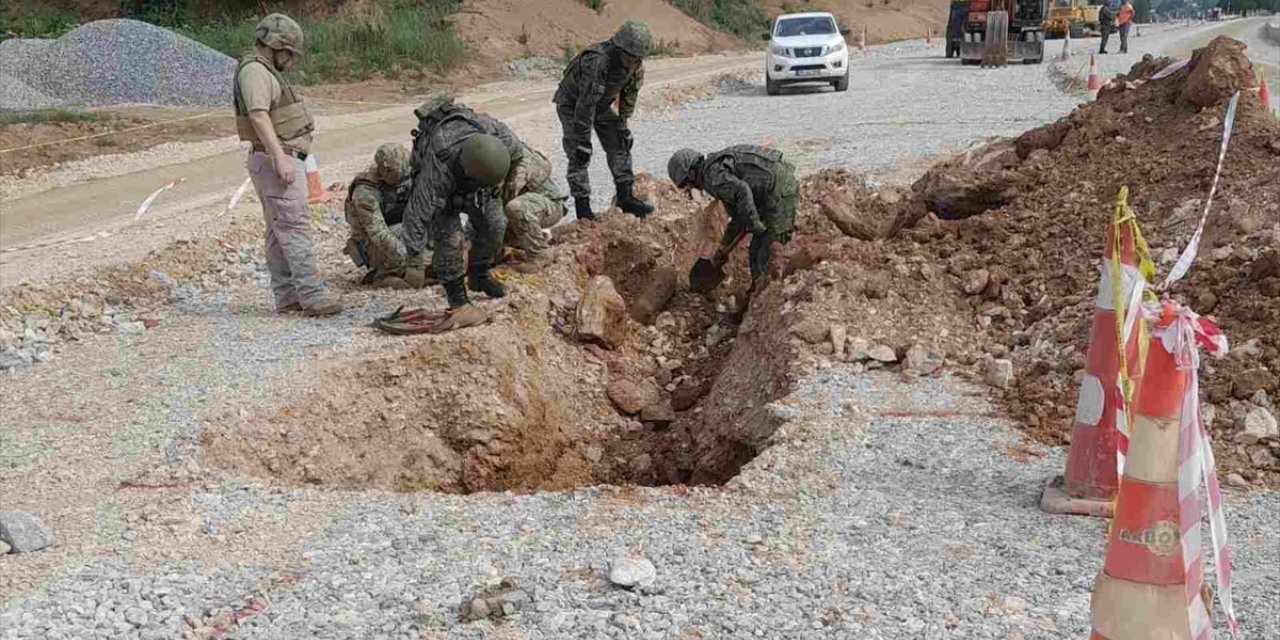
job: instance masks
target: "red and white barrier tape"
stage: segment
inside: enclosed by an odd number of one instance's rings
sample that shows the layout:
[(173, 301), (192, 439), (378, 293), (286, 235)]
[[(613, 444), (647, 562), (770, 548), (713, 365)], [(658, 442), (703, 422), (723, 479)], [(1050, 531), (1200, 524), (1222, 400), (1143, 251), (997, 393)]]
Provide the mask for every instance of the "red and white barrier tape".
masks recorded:
[(175, 177), (168, 183), (150, 194), (139, 206), (135, 215), (134, 221), (139, 221), (153, 203), (163, 192), (174, 188), (180, 185), (185, 179), (180, 177)]
[(1194, 640), (1207, 640), (1213, 637), (1212, 622), (1209, 609), (1212, 603), (1203, 601), (1204, 568), (1201, 531), (1202, 504), (1200, 491), (1202, 483), (1206, 490), (1212, 547), (1218, 586), (1218, 597), (1224, 611), (1231, 639), (1239, 638), (1239, 631), (1231, 595), (1231, 556), (1212, 446), (1200, 412), (1198, 373), (1200, 346), (1216, 357), (1225, 356), (1228, 350), (1227, 340), (1216, 325), (1182, 306), (1167, 301), (1161, 306), (1147, 306), (1146, 318), (1154, 323), (1172, 313), (1172, 320), (1167, 327), (1158, 327), (1153, 331), (1163, 348), (1171, 354), (1179, 368), (1187, 373), (1189, 380), (1183, 399), (1178, 450), (1178, 492), (1180, 504), (1180, 527), (1185, 577), (1185, 591), (1191, 635)]
[(219, 219), (231, 211), (239, 202), (247, 190), (251, 183), (251, 178), (246, 178), (232, 195), (226, 206), (214, 219)]
[(1157, 288), (1158, 292), (1166, 290), (1175, 282), (1184, 277), (1196, 257), (1204, 230), (1219, 183), (1234, 124), (1240, 92), (1236, 91), (1230, 100), (1224, 120), (1223, 129), (1223, 135), (1214, 176), (1211, 185), (1199, 223), (1190, 241), (1162, 283)]

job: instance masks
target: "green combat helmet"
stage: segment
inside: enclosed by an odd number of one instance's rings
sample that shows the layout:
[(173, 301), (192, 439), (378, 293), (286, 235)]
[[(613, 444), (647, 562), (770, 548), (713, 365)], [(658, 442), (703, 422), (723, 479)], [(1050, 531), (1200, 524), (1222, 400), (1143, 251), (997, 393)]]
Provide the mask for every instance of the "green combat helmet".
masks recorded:
[(274, 13), (263, 18), (256, 28), (256, 40), (272, 50), (285, 50), (297, 55), (301, 55), (303, 44), (303, 32), (297, 22), (287, 16), (278, 13)]
[(687, 148), (682, 148), (673, 154), (668, 163), (668, 174), (671, 181), (679, 188), (686, 188), (690, 179), (690, 172), (693, 166), (702, 159), (703, 155), (694, 150)]
[(392, 185), (398, 185), (410, 172), (410, 159), (408, 149), (401, 143), (387, 143), (380, 146), (375, 153), (375, 163), (379, 180), (385, 184)]
[(478, 134), (472, 136), (464, 142), (461, 152), (461, 165), (467, 176), (485, 186), (497, 186), (505, 180), (510, 167), (510, 153), (501, 140), (494, 136), (485, 134)]
[(615, 34), (611, 38), (612, 43), (627, 53), (637, 58), (643, 58), (648, 56), (652, 50), (654, 43), (652, 34), (647, 24), (642, 21), (626, 20)]

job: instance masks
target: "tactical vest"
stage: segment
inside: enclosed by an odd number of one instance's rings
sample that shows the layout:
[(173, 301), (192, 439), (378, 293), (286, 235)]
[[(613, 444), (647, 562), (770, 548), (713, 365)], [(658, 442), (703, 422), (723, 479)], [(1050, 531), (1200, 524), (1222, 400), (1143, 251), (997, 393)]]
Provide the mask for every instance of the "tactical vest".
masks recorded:
[(584, 79), (579, 77), (581, 62), (585, 57), (592, 55), (604, 56), (610, 63), (607, 67), (607, 73), (603, 83), (604, 89), (602, 102), (612, 102), (616, 100), (632, 74), (621, 64), (612, 64), (612, 53), (615, 47), (611, 42), (605, 41), (588, 46), (572, 60), (565, 70), (562, 81), (553, 99), (555, 104), (575, 104)]
[(233, 79), (233, 92), (237, 130), (241, 141), (261, 142), (252, 124), (240, 90), (239, 79), (240, 72), (249, 64), (256, 63), (262, 64), (277, 81), (281, 88), (281, 96), (275, 108), (269, 110), (269, 116), (277, 136), (283, 146), (288, 146), (289, 141), (311, 133), (314, 129), (314, 121), (306, 109), (301, 98), (295, 94), (291, 84), (275, 69), (269, 60), (257, 54), (249, 54), (241, 59)]
[(399, 224), (403, 221), (403, 216), (408, 200), (412, 180), (406, 178), (398, 185), (387, 185), (379, 181), (371, 179), (364, 173), (354, 178), (349, 186), (346, 203), (353, 203), (354, 190), (359, 186), (367, 186), (377, 190), (381, 213), (385, 222), (388, 226)]
[(712, 154), (706, 158), (705, 166), (710, 166), (727, 159), (731, 161), (736, 175), (750, 186), (754, 194), (761, 196), (768, 194), (774, 186), (774, 169), (783, 156), (781, 152), (771, 148), (743, 144), (730, 147), (720, 152)]

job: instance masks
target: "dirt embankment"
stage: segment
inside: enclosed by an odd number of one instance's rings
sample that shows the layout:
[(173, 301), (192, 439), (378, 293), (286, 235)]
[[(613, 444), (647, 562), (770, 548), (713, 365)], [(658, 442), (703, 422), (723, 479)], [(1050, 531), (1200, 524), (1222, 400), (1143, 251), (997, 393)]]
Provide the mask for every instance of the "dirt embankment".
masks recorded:
[[(1250, 89), (1253, 72), (1238, 43), (1222, 37), (1199, 51), (1186, 68), (1163, 79), (1138, 83), (1172, 60), (1146, 60), (1103, 90), (1098, 99), (1056, 123), (937, 166), (919, 181), (898, 222), (915, 224), (885, 246), (885, 251), (921, 261), (920, 276), (936, 281), (935, 305), (958, 299), (971, 308), (952, 323), (998, 358), (1011, 352), (1016, 368), (1014, 387), (1002, 393), (1006, 404), (1020, 424), (1036, 437), (1055, 444), (1069, 441), (1098, 280), (1098, 264), (1118, 188), (1128, 186), (1133, 207), (1163, 276), (1194, 231), (1217, 164), (1226, 100), (1235, 89), (1243, 89), (1227, 161), (1197, 262), (1170, 294), (1196, 311), (1216, 318), (1237, 349), (1224, 360), (1210, 360), (1202, 370), (1204, 399), (1216, 408), (1212, 430), (1222, 473), (1236, 472), (1257, 486), (1280, 486), (1280, 441), (1274, 438), (1252, 443), (1239, 437), (1245, 415), (1258, 406), (1275, 414), (1280, 382), (1280, 139), (1280, 125)], [(927, 212), (959, 220), (920, 219)], [(925, 274), (943, 268), (941, 280)]]
[(876, 44), (898, 40), (925, 39), (927, 29), (938, 39), (945, 30), (949, 13), (949, 0), (807, 0), (803, 2), (791, 2), (787, 0), (760, 0), (758, 3), (770, 18), (783, 12), (814, 11), (827, 11), (832, 13), (838, 21), (854, 28), (849, 40), (856, 44), (858, 35), (865, 25), (867, 32), (867, 44)]

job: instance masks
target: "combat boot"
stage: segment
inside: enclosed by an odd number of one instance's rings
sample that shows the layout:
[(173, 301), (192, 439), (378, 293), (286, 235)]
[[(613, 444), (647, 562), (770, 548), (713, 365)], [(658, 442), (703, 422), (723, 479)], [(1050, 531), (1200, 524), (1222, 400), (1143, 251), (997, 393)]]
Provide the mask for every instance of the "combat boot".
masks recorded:
[(616, 185), (617, 193), (617, 205), (624, 212), (629, 213), (637, 217), (642, 219), (654, 211), (654, 206), (651, 201), (638, 198), (634, 193), (634, 183), (619, 183)]
[(470, 304), (470, 302), (463, 279), (460, 278), (456, 280), (444, 282), (443, 284), (449, 308), (456, 309)]
[(579, 197), (574, 199), (575, 211), (576, 218), (580, 220), (595, 220), (596, 218), (592, 210), (589, 197)]
[(501, 283), (494, 279), (490, 273), (488, 268), (472, 270), (468, 277), (467, 287), (472, 291), (482, 292), (491, 298), (502, 298), (506, 296), (506, 289)]

